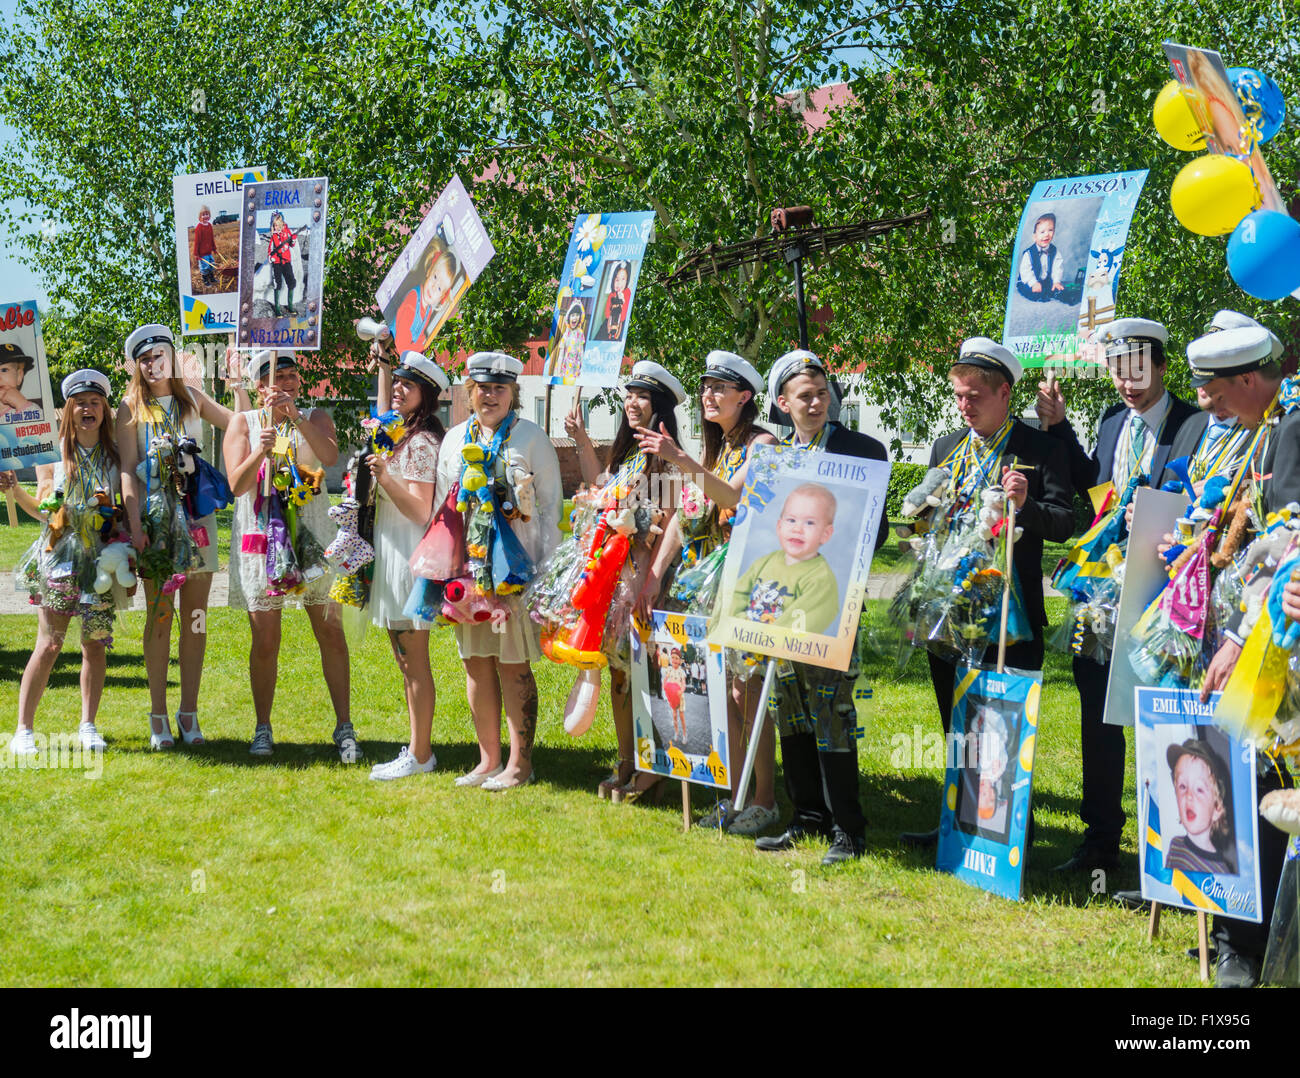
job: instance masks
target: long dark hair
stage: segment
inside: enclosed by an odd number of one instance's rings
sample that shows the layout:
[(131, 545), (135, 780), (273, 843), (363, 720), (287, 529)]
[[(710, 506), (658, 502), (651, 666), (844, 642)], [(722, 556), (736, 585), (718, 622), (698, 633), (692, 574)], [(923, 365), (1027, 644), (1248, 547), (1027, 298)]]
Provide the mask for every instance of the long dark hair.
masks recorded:
[[(674, 401), (669, 394), (658, 390), (648, 390), (653, 412), (647, 427), (657, 433), (661, 422), (672, 438), (680, 444)], [(621, 415), (620, 425), (611, 447), (606, 467), (612, 472), (638, 450), (634, 432), (629, 423), (624, 409)], [(656, 457), (651, 460), (648, 470), (658, 473), (664, 466), (662, 459)]]
[(730, 432), (724, 432), (718, 423), (701, 418), (701, 434), (703, 450), (703, 467), (708, 471), (712, 471), (724, 449), (747, 445), (761, 429), (757, 425), (759, 413), (754, 394), (751, 391), (751, 396), (742, 406), (737, 420)]
[(421, 399), (419, 405), (406, 422), (406, 426), (411, 433), (422, 431), (433, 434), (440, 443), (447, 432), (437, 413), (441, 394), (439, 388), (425, 381), (421, 380), (414, 383), (419, 387)]

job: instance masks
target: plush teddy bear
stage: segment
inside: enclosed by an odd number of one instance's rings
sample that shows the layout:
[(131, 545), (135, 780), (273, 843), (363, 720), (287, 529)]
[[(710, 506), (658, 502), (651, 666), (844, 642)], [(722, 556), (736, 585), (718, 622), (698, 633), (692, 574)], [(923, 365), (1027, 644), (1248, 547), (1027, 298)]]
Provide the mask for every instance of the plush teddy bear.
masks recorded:
[(52, 551), (54, 546), (66, 531), (68, 526), (67, 511), (64, 502), (64, 491), (56, 490), (41, 501), (38, 507), (40, 511), (47, 514), (47, 520), (49, 531), (49, 538), (46, 549)]
[(465, 577), (445, 582), (444, 588), (444, 601), (441, 613), (443, 618), (452, 623), (473, 624), (490, 620), (499, 625), (503, 625), (509, 613), (508, 608), (494, 597), (486, 596), (477, 588), (471, 578)]
[(375, 559), (374, 548), (358, 532), (357, 528), (360, 505), (354, 498), (346, 498), (328, 510), (328, 515), (338, 526), (338, 533), (323, 553), (325, 557), (340, 573), (353, 574)]
[(133, 551), (129, 543), (115, 542), (107, 545), (102, 549), (96, 561), (96, 575), (93, 588), (99, 595), (109, 591), (114, 580), (123, 588), (129, 590), (133, 589), (137, 583), (137, 577), (131, 566)]
[(516, 516), (527, 522), (536, 512), (536, 493), (534, 489), (534, 475), (527, 467), (524, 457), (516, 451), (512, 451), (507, 455), (506, 476), (509, 489), (509, 500), (502, 503), (502, 509), (509, 520)]

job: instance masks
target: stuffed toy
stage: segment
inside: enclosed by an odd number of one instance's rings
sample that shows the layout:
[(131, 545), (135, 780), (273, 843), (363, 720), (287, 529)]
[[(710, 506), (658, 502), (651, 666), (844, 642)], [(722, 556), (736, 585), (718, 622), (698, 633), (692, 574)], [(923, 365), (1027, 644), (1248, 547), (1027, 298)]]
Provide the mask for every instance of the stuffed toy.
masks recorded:
[(374, 549), (371, 544), (361, 537), (357, 530), (359, 506), (355, 499), (346, 498), (328, 510), (328, 515), (338, 526), (338, 534), (325, 550), (325, 557), (339, 572), (347, 574), (355, 573), (375, 559)]
[(96, 561), (96, 575), (93, 588), (99, 595), (109, 591), (114, 581), (127, 590), (133, 589), (137, 583), (137, 577), (131, 566), (133, 551), (129, 543), (115, 542), (104, 546)]
[(907, 521), (896, 528), (896, 534), (905, 541), (899, 547), (911, 549), (919, 554), (924, 545), (923, 536), (931, 530), (934, 511), (941, 505), (946, 487), (952, 476), (947, 468), (934, 467), (929, 469), (921, 482), (904, 496), (901, 512)]
[(42, 501), (38, 507), (40, 511), (47, 514), (47, 520), (49, 531), (49, 539), (45, 548), (49, 551), (53, 551), (54, 546), (66, 531), (68, 526), (67, 511), (64, 502), (64, 492), (60, 490), (55, 490)]
[(502, 626), (509, 614), (508, 608), (493, 597), (485, 596), (475, 585), (471, 578), (465, 577), (446, 582), (443, 589), (444, 601), (441, 614), (448, 622), (462, 624), (474, 624), (490, 620)]
[[(1007, 517), (1004, 493), (1000, 488), (990, 488), (982, 491), (982, 507), (979, 514), (979, 534), (985, 541), (991, 541), (1005, 530)], [(1023, 534), (1023, 528), (1016, 527), (1014, 539), (1018, 541)]]
[[(489, 478), (483, 466), (486, 456), (484, 448), (476, 442), (462, 447), (462, 456), (466, 466), (463, 470), (460, 485), (461, 495), (457, 503), (457, 510), (464, 513), (468, 507), (468, 503), (464, 496), (465, 492), (477, 492), (489, 487)], [(485, 496), (480, 496), (480, 509), (484, 503), (490, 505)]]
[(517, 452), (512, 451), (507, 455), (506, 470), (506, 477), (509, 490), (507, 497), (502, 503), (502, 510), (507, 519), (512, 520), (517, 518), (528, 522), (536, 512), (536, 494), (533, 488), (534, 476), (527, 468), (524, 458)]

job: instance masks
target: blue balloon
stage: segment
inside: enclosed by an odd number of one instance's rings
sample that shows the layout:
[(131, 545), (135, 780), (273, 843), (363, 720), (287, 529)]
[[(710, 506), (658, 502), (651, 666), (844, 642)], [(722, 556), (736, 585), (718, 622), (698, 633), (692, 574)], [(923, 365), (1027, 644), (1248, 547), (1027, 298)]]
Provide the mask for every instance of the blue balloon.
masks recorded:
[(1260, 131), (1259, 142), (1265, 143), (1272, 139), (1280, 129), (1285, 117), (1285, 101), (1281, 90), (1271, 77), (1256, 69), (1245, 67), (1229, 67), (1227, 72), (1247, 119), (1256, 121)]
[(1282, 299), (1300, 288), (1300, 224), (1286, 214), (1270, 210), (1256, 210), (1245, 217), (1230, 236), (1227, 247), (1227, 264), (1234, 281), (1245, 291), (1255, 298), (1272, 301)]

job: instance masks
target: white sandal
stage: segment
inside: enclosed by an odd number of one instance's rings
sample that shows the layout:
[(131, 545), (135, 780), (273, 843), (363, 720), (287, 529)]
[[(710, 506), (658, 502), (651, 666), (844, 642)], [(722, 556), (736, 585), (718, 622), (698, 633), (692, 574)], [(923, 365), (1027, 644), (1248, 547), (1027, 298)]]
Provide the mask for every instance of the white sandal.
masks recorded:
[[(206, 743), (198, 722), (196, 711), (186, 712), (178, 710), (176, 717), (176, 725), (183, 741), (187, 745), (198, 746)], [(181, 720), (182, 715), (191, 719), (191, 729), (187, 732)]]
[[(149, 717), (150, 729), (150, 746), (152, 750), (168, 749), (173, 748), (175, 743), (171, 733), (169, 717), (166, 713), (158, 714), (150, 713)], [(155, 732), (155, 720), (162, 720), (162, 732)]]

